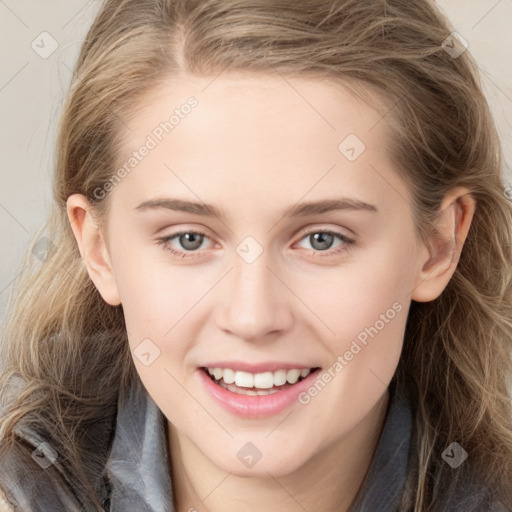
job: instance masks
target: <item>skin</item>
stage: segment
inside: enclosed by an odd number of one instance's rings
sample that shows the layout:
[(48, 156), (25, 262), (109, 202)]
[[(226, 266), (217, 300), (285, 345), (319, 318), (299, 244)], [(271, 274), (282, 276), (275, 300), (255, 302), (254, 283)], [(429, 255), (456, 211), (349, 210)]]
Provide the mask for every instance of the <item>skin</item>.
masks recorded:
[[(131, 352), (148, 337), (160, 350), (160, 356), (148, 367), (134, 357), (136, 368), (145, 387), (167, 418), (175, 503), (177, 511), (281, 510), (349, 510), (371, 462), (384, 421), (389, 398), (388, 385), (398, 364), (410, 300), (429, 301), (440, 295), (453, 274), (476, 207), (467, 189), (454, 189), (444, 199), (438, 219), (439, 237), (423, 244), (415, 234), (410, 192), (391, 164), (386, 151), (388, 130), (380, 113), (337, 84), (306, 79), (224, 73), (215, 79), (187, 76), (167, 81), (147, 95), (129, 120), (121, 159), (143, 144), (148, 134), (191, 95), (198, 99), (198, 106), (110, 192), (108, 218), (100, 226), (86, 198), (76, 193), (67, 200), (68, 213), (81, 254), (93, 281), (107, 304), (123, 304)], [(283, 361), (327, 370), (365, 328), (373, 325), (396, 302), (403, 307), (308, 405), (297, 403), (279, 415), (264, 419), (239, 418), (224, 410), (209, 397), (198, 378), (197, 367), (216, 359), (237, 359), (250, 362)], [(282, 217), (284, 209), (295, 204), (344, 196), (374, 205), (377, 210), (338, 210), (294, 218)], [(224, 220), (160, 208), (139, 211), (135, 208), (145, 201), (172, 197), (210, 203), (225, 211)], [(202, 230), (207, 236), (191, 258), (173, 256), (158, 240), (185, 231)], [(350, 132), (363, 141), (367, 149), (352, 163), (337, 148)], [(247, 263), (235, 250), (246, 236), (252, 236), (264, 251), (253, 263)], [(336, 236), (324, 252), (306, 232), (332, 230), (353, 240), (351, 245)], [(236, 453), (250, 440), (263, 455), (251, 469), (239, 461)], [(177, 236), (165, 246), (187, 252)]]

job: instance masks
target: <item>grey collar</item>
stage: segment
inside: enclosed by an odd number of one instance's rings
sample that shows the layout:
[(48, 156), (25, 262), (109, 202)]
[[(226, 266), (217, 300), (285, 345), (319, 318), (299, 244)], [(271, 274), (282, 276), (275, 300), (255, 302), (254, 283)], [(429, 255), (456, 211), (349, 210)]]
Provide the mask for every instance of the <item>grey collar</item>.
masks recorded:
[[(166, 432), (167, 420), (145, 389), (137, 377), (133, 385), (119, 395), (117, 406), (106, 412), (105, 419), (87, 428), (87, 453), (96, 456), (99, 465), (89, 471), (91, 480), (106, 512), (174, 512), (172, 486), (169, 473), (168, 446)], [(21, 425), (15, 429), (21, 442), (3, 453), (0, 462), (0, 482), (9, 499), (23, 511), (50, 510), (54, 512), (80, 512), (92, 510), (91, 497), (81, 487), (67, 467), (66, 463), (53, 448), (59, 445), (48, 432), (39, 431), (35, 425)], [(386, 417), (370, 467), (350, 512), (381, 512), (412, 511), (415, 494), (414, 487), (417, 470), (417, 433), (411, 401), (404, 385), (398, 385), (395, 376), (389, 386), (390, 397)], [(491, 489), (486, 488), (469, 466), (467, 472), (461, 473), (460, 469), (444, 471), (435, 509), (449, 512), (506, 512), (511, 510), (510, 506), (500, 502)], [(103, 468), (103, 476), (97, 477)]]
[[(123, 512), (135, 510), (142, 512), (176, 512), (173, 507), (172, 488), (169, 472), (168, 447), (166, 433), (166, 419), (146, 390), (139, 384), (132, 388), (120, 399), (116, 430), (107, 466), (110, 478), (111, 493), (110, 502), (110, 512)], [(409, 397), (398, 389), (394, 378), (390, 385), (390, 396), (386, 418), (372, 463), (350, 512), (388, 512), (398, 510), (405, 486), (411, 431), (412, 418)]]
[(398, 385), (395, 374), (389, 386), (389, 398), (387, 414), (373, 459), (365, 479), (349, 512), (364, 512), (368, 511), (383, 512), (390, 512), (400, 510), (408, 510), (411, 506), (412, 499), (411, 480), (406, 478), (412, 476), (413, 465), (411, 455), (415, 450), (410, 448), (413, 441), (413, 417), (410, 397), (404, 388)]
[(138, 383), (120, 398), (115, 435), (107, 464), (111, 490), (110, 501), (110, 512), (126, 512), (130, 511), (151, 512), (175, 512), (172, 496), (172, 486), (169, 473), (168, 452), (166, 436), (166, 418), (142, 385)]

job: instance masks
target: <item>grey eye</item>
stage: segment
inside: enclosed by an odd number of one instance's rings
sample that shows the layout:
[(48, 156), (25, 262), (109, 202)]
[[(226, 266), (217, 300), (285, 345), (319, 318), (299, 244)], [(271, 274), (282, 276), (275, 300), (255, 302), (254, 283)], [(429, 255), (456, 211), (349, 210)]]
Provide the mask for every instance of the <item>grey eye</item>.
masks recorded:
[(319, 250), (325, 250), (331, 248), (335, 236), (329, 233), (319, 232), (315, 233), (309, 235), (309, 241), (314, 249)]
[(180, 244), (184, 249), (189, 250), (195, 250), (199, 248), (204, 240), (204, 235), (197, 233), (191, 232), (189, 233), (184, 233), (177, 235)]

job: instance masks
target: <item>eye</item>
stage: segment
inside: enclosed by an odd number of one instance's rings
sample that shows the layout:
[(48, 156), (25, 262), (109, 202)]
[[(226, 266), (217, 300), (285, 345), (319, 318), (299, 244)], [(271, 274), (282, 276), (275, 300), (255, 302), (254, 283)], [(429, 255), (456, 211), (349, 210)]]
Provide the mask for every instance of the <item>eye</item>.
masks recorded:
[[(315, 257), (325, 257), (334, 256), (344, 251), (347, 251), (354, 242), (354, 241), (342, 233), (329, 230), (313, 230), (304, 234), (300, 241), (307, 240), (311, 246), (313, 251), (312, 255)], [(336, 246), (334, 250), (329, 251), (333, 244), (335, 238), (338, 238), (341, 242)]]
[[(302, 236), (301, 241), (306, 240), (310, 243), (313, 257), (331, 257), (348, 250), (350, 246), (354, 244), (354, 241), (342, 233), (330, 230), (317, 230), (310, 230)], [(198, 231), (183, 231), (158, 239), (157, 242), (165, 251), (169, 251), (173, 257), (176, 257), (181, 259), (198, 257), (204, 241), (209, 238), (205, 233)], [(334, 250), (330, 250), (336, 237), (341, 241)], [(174, 240), (180, 247), (172, 246)]]
[[(196, 256), (195, 252), (200, 249), (205, 239), (209, 238), (206, 234), (198, 231), (182, 231), (157, 240), (157, 242), (165, 251), (170, 251), (172, 255), (182, 259)], [(171, 245), (171, 242), (175, 239), (181, 247), (176, 248)]]

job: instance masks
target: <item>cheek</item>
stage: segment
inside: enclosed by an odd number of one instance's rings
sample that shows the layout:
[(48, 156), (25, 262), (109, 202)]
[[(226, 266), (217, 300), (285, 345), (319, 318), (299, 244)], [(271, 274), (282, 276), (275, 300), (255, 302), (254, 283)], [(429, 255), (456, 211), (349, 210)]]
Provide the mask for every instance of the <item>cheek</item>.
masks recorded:
[(124, 225), (119, 222), (119, 229), (111, 231), (112, 261), (116, 282), (121, 298), (128, 331), (134, 338), (152, 336), (161, 340), (172, 327), (197, 300), (205, 286), (205, 278), (192, 266), (181, 266), (173, 262), (165, 250), (154, 242), (123, 229)]
[[(320, 321), (319, 326), (325, 334), (325, 339), (330, 339), (341, 344), (339, 348), (343, 348), (343, 343), (355, 337), (366, 328), (377, 323), (377, 327), (382, 327), (381, 315), (385, 315), (385, 320), (394, 320), (398, 309), (405, 310), (410, 302), (410, 294), (414, 281), (414, 245), (413, 241), (393, 242), (388, 239), (383, 243), (377, 244), (370, 250), (356, 250), (347, 263), (342, 263), (339, 267), (330, 269), (320, 269), (307, 279), (295, 278), (297, 293), (309, 307), (308, 317), (313, 318), (311, 310), (317, 315)], [(386, 324), (386, 331), (400, 332), (399, 326), (390, 326), (399, 322), (392, 321)]]
[(152, 336), (162, 341), (171, 336), (170, 331), (193, 318), (193, 306), (204, 292), (205, 284), (204, 278), (200, 280), (189, 272), (183, 272), (170, 266), (149, 264), (130, 265), (126, 260), (118, 269), (116, 276), (119, 280), (119, 288), (128, 330), (141, 336)]
[(161, 405), (165, 400), (173, 404), (167, 410), (174, 410), (177, 404), (187, 400), (187, 395), (180, 383), (183, 382), (183, 364), (186, 360), (191, 341), (198, 338), (196, 330), (200, 328), (200, 323), (193, 320), (199, 309), (193, 307), (204, 293), (205, 279), (192, 281), (186, 273), (175, 267), (163, 264), (156, 265), (154, 261), (144, 261), (143, 256), (132, 253), (114, 263), (132, 357), (138, 374), (151, 396)]
[(328, 416), (336, 411), (340, 422), (349, 411), (359, 411), (353, 418), (363, 415), (379, 397), (393, 376), (400, 357), (410, 299), (410, 293), (414, 274), (413, 245), (407, 241), (400, 244), (391, 242), (367, 252), (351, 264), (331, 272), (324, 286), (317, 286), (315, 294), (309, 282), (309, 292), (305, 285), (299, 293), (306, 294), (308, 306), (320, 317), (321, 323), (308, 312), (308, 318), (312, 318), (319, 338), (331, 357), (327, 367), (330, 392), (322, 393), (322, 407), (318, 406), (316, 413), (328, 420)]

